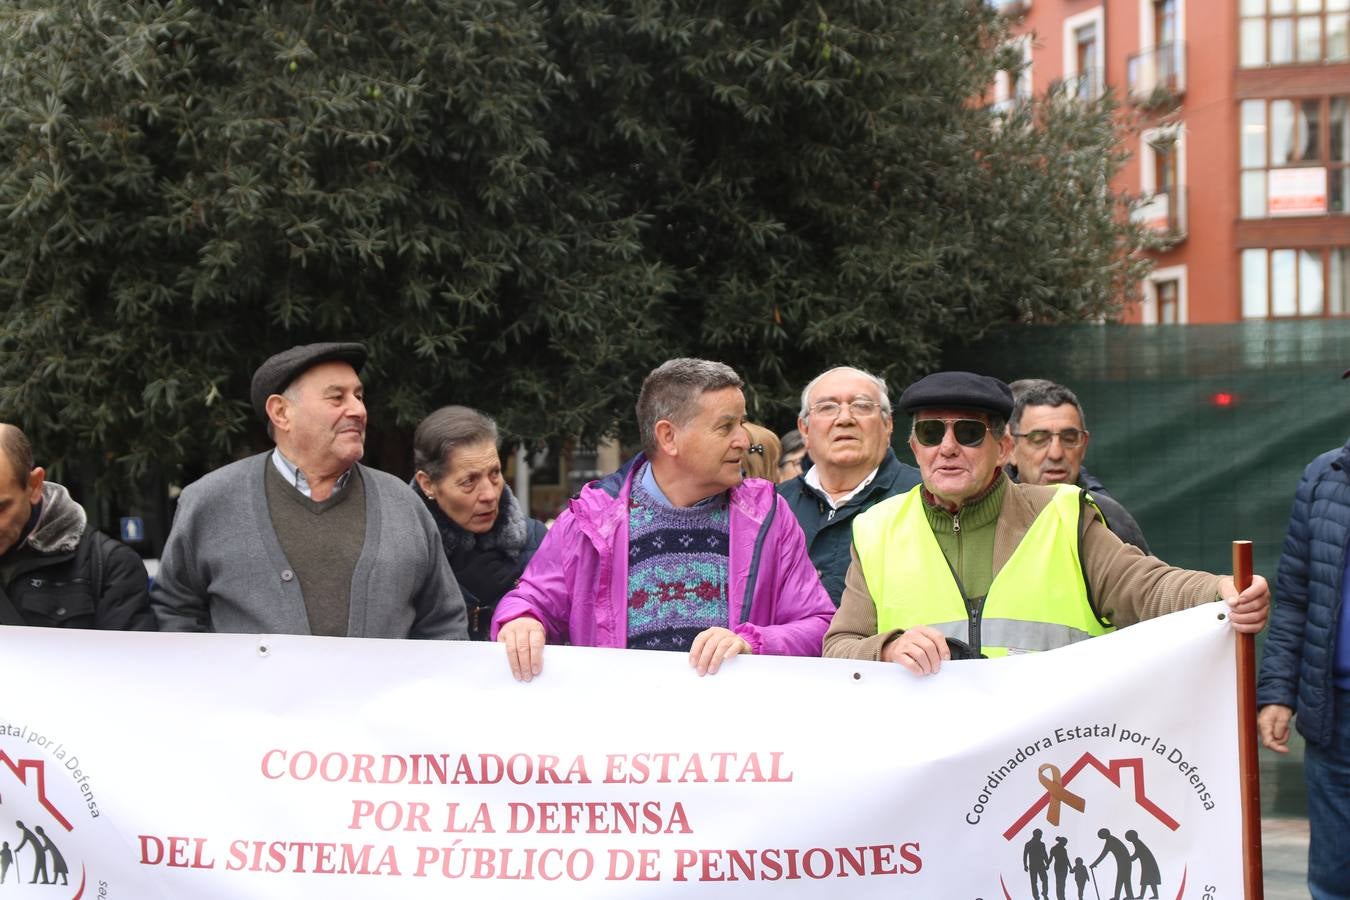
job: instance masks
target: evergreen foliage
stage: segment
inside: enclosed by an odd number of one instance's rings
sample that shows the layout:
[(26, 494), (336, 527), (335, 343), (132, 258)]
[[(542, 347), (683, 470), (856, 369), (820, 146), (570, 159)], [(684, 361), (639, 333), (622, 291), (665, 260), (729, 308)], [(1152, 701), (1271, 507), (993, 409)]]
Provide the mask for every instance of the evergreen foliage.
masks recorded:
[(1084, 104), (1057, 95), (994, 117), (978, 101), (1001, 62), (1002, 23), (977, 0), (336, 0), (301, 2), (246, 0), (11, 0), (0, 13), (0, 305), (0, 418), (22, 424), (49, 460), (98, 452), (121, 474), (217, 465), (261, 439), (246, 402), (249, 373), (270, 352), (308, 340), (363, 339), (373, 351), (366, 377), (373, 424), (406, 429), (439, 404), (464, 401), (498, 415), (505, 432), (534, 441), (630, 429), (637, 385), (652, 366), (677, 354), (724, 359), (749, 379), (752, 417), (784, 422), (801, 385), (823, 366), (848, 361), (885, 374), (897, 388), (937, 363), (941, 346), (1015, 322), (1061, 322), (1109, 316), (1140, 276), (1139, 236), (1106, 186), (1119, 165), (1109, 101)]

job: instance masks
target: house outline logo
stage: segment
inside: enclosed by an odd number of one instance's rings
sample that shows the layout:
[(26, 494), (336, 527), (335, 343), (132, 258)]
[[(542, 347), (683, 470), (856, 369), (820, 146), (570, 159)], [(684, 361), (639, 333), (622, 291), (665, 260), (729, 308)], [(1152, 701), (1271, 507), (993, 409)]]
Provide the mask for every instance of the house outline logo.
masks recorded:
[[(1157, 836), (1169, 837), (1181, 828), (1181, 822), (1147, 793), (1145, 755), (1103, 759), (1091, 751), (1084, 751), (1062, 774), (1053, 763), (1037, 766), (1034, 776), (1042, 789), (1028, 807), (1001, 834), (1008, 846), (1023, 846), (1019, 877), (1031, 877), (1031, 893), (1014, 891), (1001, 874), (998, 882), (1003, 900), (1018, 900), (1025, 897), (1047, 900), (1050, 896), (1049, 871), (1056, 850), (1067, 865), (1067, 838), (1062, 835), (1054, 840), (1054, 850), (1048, 850), (1042, 839), (1043, 829), (1051, 828), (1070, 833), (1075, 839), (1096, 837), (1102, 841), (1097, 861), (1077, 875), (1084, 862), (1081, 855), (1067, 877), (1056, 875), (1062, 885), (1066, 881), (1064, 897), (1077, 897), (1073, 883), (1090, 877), (1101, 896), (1121, 896), (1120, 887), (1124, 886), (1128, 896), (1153, 899), (1144, 889), (1148, 884), (1158, 897), (1173, 897), (1158, 892), (1162, 879), (1152, 852), (1134, 828), (1149, 826), (1149, 841), (1157, 844)], [(1127, 802), (1138, 814), (1128, 830), (1118, 826), (1123, 817), (1116, 807), (1107, 812), (1084, 796), (1103, 783), (1125, 795)], [(1111, 856), (1115, 866), (1117, 890), (1110, 890), (1112, 881), (1098, 881), (1097, 863)], [(1190, 866), (1183, 863), (1175, 899), (1184, 897)], [(1114, 825), (1082, 829), (1086, 822), (1100, 822), (1108, 818)], [(1033, 836), (1023, 845), (1016, 844), (1034, 825)], [(1139, 860), (1140, 876), (1133, 876), (1133, 860)], [(1036, 869), (1041, 873), (1040, 890), (1037, 894)], [(1126, 841), (1134, 845), (1135, 855), (1130, 856)], [(1088, 777), (1095, 773), (1100, 779)]]
[[(75, 831), (75, 825), (57, 806), (48, 792), (47, 760), (13, 756), (4, 748), (0, 746), (0, 836), (9, 837), (15, 828), (19, 829), (21, 840), (12, 844), (6, 839), (2, 850), (10, 857), (2, 864), (5, 869), (13, 869), (13, 877), (23, 883), (23, 871), (17, 854), (29, 843), (40, 854), (34, 862), (33, 880), (41, 872), (46, 880), (28, 886), (39, 887), (76, 888), (70, 900), (81, 900), (86, 893), (87, 871), (81, 860), (78, 884), (60, 884), (56, 876), (68, 873), (67, 856), (71, 849), (68, 843), (64, 854), (58, 850), (43, 826), (50, 824), (34, 825), (37, 820), (33, 813), (45, 816), (68, 835)], [(16, 793), (32, 802), (33, 807), (14, 813), (15, 783), (22, 788)], [(63, 892), (44, 892), (42, 896), (66, 896)], [(53, 864), (49, 872), (47, 860), (50, 854)]]

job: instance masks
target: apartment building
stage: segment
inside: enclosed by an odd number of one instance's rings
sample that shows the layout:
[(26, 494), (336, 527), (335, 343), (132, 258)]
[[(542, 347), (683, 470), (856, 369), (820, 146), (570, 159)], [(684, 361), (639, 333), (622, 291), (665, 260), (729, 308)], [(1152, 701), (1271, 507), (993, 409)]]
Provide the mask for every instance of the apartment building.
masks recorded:
[(1126, 323), (1220, 323), (1254, 319), (1350, 317), (1350, 0), (1007, 0), (994, 3), (1011, 21), (1026, 69), (1017, 78), (1002, 76), (994, 87), (995, 101), (1004, 103), (1062, 80), (1079, 96), (1092, 97), (1110, 88), (1120, 100), (1132, 158), (1115, 186), (1141, 199), (1134, 216), (1166, 241), (1139, 302), (1124, 314)]

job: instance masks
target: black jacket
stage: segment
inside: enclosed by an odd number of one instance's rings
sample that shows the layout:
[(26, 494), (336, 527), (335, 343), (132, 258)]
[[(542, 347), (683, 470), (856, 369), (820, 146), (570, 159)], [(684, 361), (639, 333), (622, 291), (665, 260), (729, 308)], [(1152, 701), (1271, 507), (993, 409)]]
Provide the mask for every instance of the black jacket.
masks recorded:
[(153, 631), (157, 628), (148, 601), (148, 581), (143, 562), (133, 550), (100, 532), (86, 529), (85, 513), (62, 486), (48, 481), (44, 486), (43, 512), (37, 526), (22, 544), (0, 559), (8, 605), (23, 621), (11, 623), (5, 615), (5, 624), (110, 630)]
[(489, 634), (490, 622), (497, 603), (517, 582), (547, 533), (544, 523), (528, 517), (509, 487), (503, 486), (497, 519), (489, 533), (477, 535), (468, 532), (450, 520), (434, 501), (425, 496), (414, 479), (410, 483), (431, 513), (440, 533), (448, 561), (464, 598), (468, 615), (469, 636), (471, 640), (486, 640)]
[(873, 481), (860, 493), (836, 510), (820, 492), (807, 485), (804, 473), (778, 486), (778, 490), (788, 503), (804, 533), (810, 558), (834, 604), (839, 605), (847, 570), (851, 560), (851, 519), (887, 497), (907, 492), (920, 483), (921, 477), (917, 469), (900, 461), (893, 450), (888, 449)]

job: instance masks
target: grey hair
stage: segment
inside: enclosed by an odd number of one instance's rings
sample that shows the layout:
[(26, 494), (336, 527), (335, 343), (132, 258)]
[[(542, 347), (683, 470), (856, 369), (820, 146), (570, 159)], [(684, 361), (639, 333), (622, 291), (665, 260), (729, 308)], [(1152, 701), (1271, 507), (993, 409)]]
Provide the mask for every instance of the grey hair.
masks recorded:
[(1014, 406), (1010, 423), (1016, 429), (1020, 428), (1021, 419), (1026, 406), (1043, 406), (1056, 407), (1067, 404), (1072, 406), (1078, 411), (1082, 428), (1086, 430), (1086, 419), (1081, 405), (1075, 394), (1068, 388), (1060, 384), (1044, 379), (1023, 379), (1009, 384), (1014, 396)]
[(21, 487), (27, 487), (29, 477), (34, 467), (34, 460), (32, 444), (24, 432), (16, 426), (6, 423), (0, 423), (0, 451), (9, 463), (16, 479)]
[(641, 387), (636, 405), (636, 413), (641, 445), (649, 457), (655, 454), (657, 447), (654, 428), (659, 421), (666, 420), (683, 427), (697, 415), (699, 399), (703, 393), (730, 388), (742, 388), (744, 382), (732, 368), (720, 362), (689, 358), (678, 358), (667, 361), (648, 374)]
[(453, 405), (437, 409), (422, 420), (415, 430), (413, 441), (413, 469), (425, 472), (432, 482), (439, 481), (450, 467), (450, 462), (455, 451), (459, 447), (491, 442), (495, 448), (498, 440), (498, 429), (494, 420), (477, 410), (465, 406)]
[(808, 417), (810, 410), (810, 394), (820, 381), (830, 374), (841, 371), (847, 371), (852, 372), (872, 382), (877, 390), (882, 414), (888, 418), (893, 414), (887, 387), (885, 381), (879, 377), (865, 370), (850, 366), (837, 366), (822, 372), (810, 381), (802, 391), (799, 418), (804, 419)]

